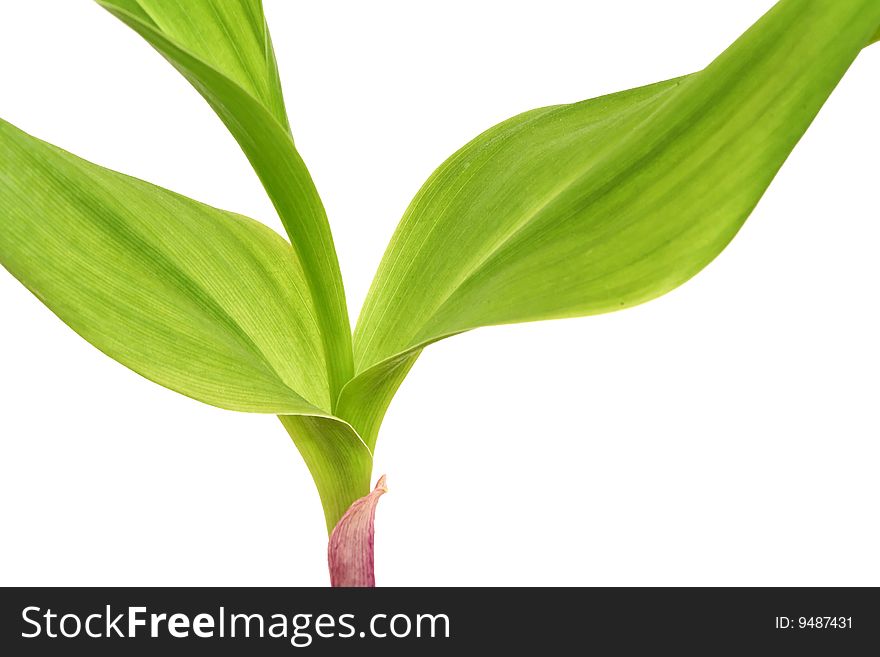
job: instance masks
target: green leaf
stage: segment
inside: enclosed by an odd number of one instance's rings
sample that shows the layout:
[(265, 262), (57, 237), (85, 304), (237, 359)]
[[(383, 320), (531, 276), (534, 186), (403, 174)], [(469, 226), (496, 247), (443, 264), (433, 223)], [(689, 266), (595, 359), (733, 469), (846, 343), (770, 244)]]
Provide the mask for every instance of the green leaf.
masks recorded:
[(105, 7), (139, 34), (185, 76), (213, 108), (238, 142), (263, 184), (277, 211), (300, 261), (310, 292), (313, 312), (320, 326), (331, 397), (334, 404), (339, 391), (352, 374), (351, 333), (341, 276), (330, 230), (322, 203), (309, 173), (294, 146), (285, 113), (271, 41), (259, 0), (137, 0), (97, 0)]
[(686, 281), (709, 263), (730, 242), (854, 58), (880, 27), (880, 3), (875, 0), (783, 0), (701, 73), (576, 104), (543, 108), (521, 114), (483, 133), (447, 160), (429, 179), (408, 208), (381, 263), (355, 331), (356, 378), (343, 390), (338, 407), (372, 446), (370, 437), (398, 383), (370, 384), (377, 371), (412, 361), (427, 343), (480, 326), (596, 314), (622, 309), (653, 299)]
[(173, 193), (89, 163), (26, 134), (0, 120), (0, 262), (75, 331), (111, 357), (153, 381), (201, 401), (232, 410), (283, 413), (327, 414), (330, 402), (317, 322), (311, 312), (304, 278), (289, 244), (268, 228), (250, 219), (211, 208)]
[(221, 1), (177, 0), (98, 0), (108, 9), (125, 12), (145, 24), (151, 26), (238, 85), (266, 107), (278, 123), (289, 127), (272, 43), (260, 0), (225, 0)]
[[(319, 330), (320, 345), (327, 374), (328, 411), (333, 411), (340, 391), (353, 374), (351, 331), (339, 267), (326, 214), (308, 170), (294, 146), (283, 101), (271, 40), (260, 0), (98, 0), (100, 4), (133, 29), (180, 71), (208, 102), (241, 146), (271, 199), (288, 234), (309, 292), (306, 297)], [(368, 493), (372, 454), (351, 426), (337, 419), (280, 417), (307, 463), (320, 493), (329, 532), (352, 502)]]
[(250, 219), (206, 206), (155, 186), (94, 165), (28, 135), (0, 119), (0, 263), (77, 333), (109, 356), (151, 380), (200, 401), (231, 410), (279, 414), (316, 481), (330, 531), (351, 503), (369, 490), (372, 452), (348, 423), (332, 416), (324, 350), (305, 279), (290, 245), (270, 229)]

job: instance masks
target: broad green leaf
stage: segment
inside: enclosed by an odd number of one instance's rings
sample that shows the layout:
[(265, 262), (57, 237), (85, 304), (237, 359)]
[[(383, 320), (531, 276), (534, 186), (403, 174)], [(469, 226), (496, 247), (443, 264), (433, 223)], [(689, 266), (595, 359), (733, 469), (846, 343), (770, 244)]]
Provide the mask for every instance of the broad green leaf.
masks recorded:
[(334, 404), (339, 391), (352, 374), (351, 333), (340, 272), (326, 214), (309, 173), (293, 143), (284, 108), (273, 49), (260, 0), (97, 0), (105, 7), (139, 34), (185, 76), (210, 104), (238, 142), (262, 182), (284, 225), (302, 267), (311, 295), (313, 311), (320, 327), (331, 396)]
[(332, 416), (324, 350), (305, 279), (289, 244), (266, 226), (244, 217), (207, 206), (152, 185), (94, 165), (28, 135), (0, 119), (0, 263), (77, 333), (109, 356), (151, 380), (200, 401), (231, 410), (279, 414), (316, 481), (330, 531), (351, 502), (368, 492), (372, 457), (370, 450), (349, 424)]
[[(326, 214), (308, 170), (294, 146), (283, 101), (272, 44), (260, 0), (99, 0), (99, 3), (137, 32), (189, 80), (218, 114), (245, 153), (271, 199), (288, 234), (308, 287), (308, 300), (317, 323), (327, 376), (328, 410), (333, 410), (339, 392), (352, 375), (351, 331), (340, 272)], [(320, 492), (329, 532), (350, 503), (368, 493), (372, 455), (352, 427), (335, 419), (280, 417), (306, 461)]]
[[(429, 179), (408, 208), (386, 252), (354, 332), (356, 377), (343, 391), (338, 407), (369, 443), (390, 396), (422, 347), (446, 336), (487, 325), (588, 315), (618, 310), (650, 300), (683, 283), (707, 265), (732, 239), (856, 55), (879, 32), (880, 4), (877, 0), (783, 0), (701, 73), (580, 103), (539, 109), (517, 116), (483, 133), (446, 161)], [(374, 380), (381, 369), (390, 369), (380, 386)]]
[(250, 219), (211, 208), (160, 188), (89, 163), (26, 134), (0, 120), (0, 262), (68, 325), (111, 357), (153, 381), (201, 401), (232, 410), (283, 413), (327, 414), (330, 404), (318, 326), (311, 311), (305, 280), (288, 243), (268, 228)]

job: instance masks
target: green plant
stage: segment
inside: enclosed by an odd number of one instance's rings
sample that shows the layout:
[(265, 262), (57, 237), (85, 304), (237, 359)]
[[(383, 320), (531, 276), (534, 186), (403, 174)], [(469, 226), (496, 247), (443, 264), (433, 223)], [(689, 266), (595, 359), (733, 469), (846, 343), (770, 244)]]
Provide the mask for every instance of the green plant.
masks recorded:
[(149, 42), (202, 94), (240, 144), (279, 214), (290, 242), (256, 222), (89, 163), (0, 122), (0, 259), (6, 268), (75, 331), (106, 354), (153, 381), (202, 402), (237, 411), (277, 414), (307, 463), (320, 495), (329, 532), (332, 579), (335, 584), (372, 584), (372, 516), (383, 485), (369, 495), (373, 450), (386, 407), (424, 347), (445, 337), (482, 326), (604, 313), (642, 303), (675, 288), (702, 269), (729, 243), (859, 51), (880, 36), (880, 0), (783, 0), (700, 73), (579, 103), (540, 108), (509, 119), (478, 136), (442, 164), (413, 199), (384, 256), (353, 335), (329, 225), (321, 201), (292, 138), (271, 43), (260, 0), (98, 0), (101, 4)]

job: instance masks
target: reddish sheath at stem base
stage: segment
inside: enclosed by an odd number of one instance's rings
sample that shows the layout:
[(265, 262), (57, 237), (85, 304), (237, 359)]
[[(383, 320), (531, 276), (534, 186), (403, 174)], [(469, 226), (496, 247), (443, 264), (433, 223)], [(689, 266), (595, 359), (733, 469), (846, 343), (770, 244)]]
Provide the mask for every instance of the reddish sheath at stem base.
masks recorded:
[(378, 480), (374, 491), (355, 501), (341, 518), (331, 533), (328, 548), (328, 561), (332, 587), (375, 587), (374, 560), (374, 522), (376, 506), (380, 497), (387, 491), (385, 475)]

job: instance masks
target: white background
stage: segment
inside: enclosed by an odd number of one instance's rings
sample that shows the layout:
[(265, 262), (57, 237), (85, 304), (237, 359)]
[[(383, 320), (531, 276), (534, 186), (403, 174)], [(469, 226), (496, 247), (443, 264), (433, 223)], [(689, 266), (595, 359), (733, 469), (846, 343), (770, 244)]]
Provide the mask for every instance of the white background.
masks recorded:
[[(697, 278), (662, 299), (615, 315), (479, 330), (428, 348), (399, 392), (379, 436), (375, 474), (387, 473), (390, 487), (377, 516), (377, 578), (387, 585), (880, 585), (880, 467), (878, 265), (877, 155), (880, 151), (880, 46), (859, 58), (732, 245)], [(4, 271), (0, 277), (0, 583), (7, 585), (326, 585), (324, 524), (318, 497), (294, 446), (274, 417), (230, 413), (194, 402), (142, 379), (87, 345)], [(265, 0), (294, 133), (329, 210), (354, 319), (392, 231), (411, 197), (439, 162), (478, 132), (522, 110), (599, 95), (699, 70), (771, 6), (772, 0), (703, 0), (358, 2)], [(195, 91), (133, 32), (86, 0), (0, 1), (0, 117), (88, 159), (281, 228), (239, 148)]]

